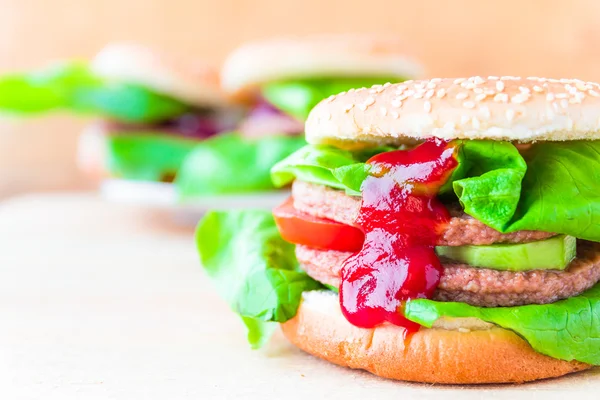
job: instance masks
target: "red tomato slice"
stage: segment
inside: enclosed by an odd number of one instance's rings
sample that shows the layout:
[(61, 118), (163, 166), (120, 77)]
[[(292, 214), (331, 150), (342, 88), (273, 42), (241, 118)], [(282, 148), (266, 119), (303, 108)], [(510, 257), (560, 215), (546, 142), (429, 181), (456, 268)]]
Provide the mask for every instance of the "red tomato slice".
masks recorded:
[(293, 200), (291, 197), (281, 205), (273, 210), (274, 219), (282, 236), (286, 241), (319, 249), (355, 252), (360, 250), (364, 241), (364, 234), (359, 228), (352, 226), (343, 224), (332, 220), (315, 217), (297, 210), (293, 207)]

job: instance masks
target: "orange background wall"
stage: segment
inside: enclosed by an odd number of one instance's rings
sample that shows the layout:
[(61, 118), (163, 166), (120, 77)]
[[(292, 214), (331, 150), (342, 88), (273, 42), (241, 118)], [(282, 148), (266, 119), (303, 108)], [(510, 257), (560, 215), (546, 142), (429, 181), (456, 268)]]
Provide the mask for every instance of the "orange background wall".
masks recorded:
[[(35, 67), (51, 59), (92, 56), (104, 43), (112, 40), (131, 39), (207, 60), (216, 66), (231, 49), (243, 41), (280, 34), (299, 34), (319, 32), (394, 32), (403, 36), (413, 44), (432, 76), (454, 76), (475, 74), (526, 75), (561, 77), (571, 76), (600, 81), (600, 1), (594, 0), (457, 0), (453, 1), (415, 0), (370, 0), (366, 1), (338, 0), (212, 0), (0, 0), (0, 72)], [(63, 115), (26, 121), (0, 119), (0, 195), (34, 188), (46, 189), (82, 186), (84, 182), (75, 169), (73, 159), (77, 134), (84, 122)]]

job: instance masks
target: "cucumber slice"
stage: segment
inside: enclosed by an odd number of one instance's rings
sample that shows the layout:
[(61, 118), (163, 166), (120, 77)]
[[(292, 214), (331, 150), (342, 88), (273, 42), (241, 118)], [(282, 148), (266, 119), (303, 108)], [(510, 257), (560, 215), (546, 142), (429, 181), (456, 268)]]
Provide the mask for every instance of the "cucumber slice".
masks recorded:
[(564, 270), (576, 256), (576, 238), (568, 235), (560, 235), (544, 240), (518, 244), (499, 244), (479, 246), (472, 245), (464, 246), (436, 246), (436, 253), (440, 256), (472, 266), (499, 270), (514, 271), (541, 270)]

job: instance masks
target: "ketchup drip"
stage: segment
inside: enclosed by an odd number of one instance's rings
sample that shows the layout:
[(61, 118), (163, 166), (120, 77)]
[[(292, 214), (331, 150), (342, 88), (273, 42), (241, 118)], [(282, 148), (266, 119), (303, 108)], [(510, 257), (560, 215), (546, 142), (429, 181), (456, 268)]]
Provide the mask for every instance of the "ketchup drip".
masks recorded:
[(365, 233), (365, 240), (361, 250), (346, 260), (342, 268), (342, 283), (340, 287), (340, 300), (342, 311), (349, 322), (356, 326), (370, 328), (386, 321), (405, 328), (407, 333), (418, 330), (419, 325), (406, 319), (401, 311), (405, 301), (418, 298), (431, 298), (439, 282), (442, 269), (434, 250), (439, 234), (439, 227), (449, 220), (449, 213), (436, 197), (439, 190), (458, 164), (454, 155), (454, 145), (434, 138), (409, 151), (395, 151), (382, 153), (370, 159), (371, 174), (362, 185), (362, 203), (356, 223)]

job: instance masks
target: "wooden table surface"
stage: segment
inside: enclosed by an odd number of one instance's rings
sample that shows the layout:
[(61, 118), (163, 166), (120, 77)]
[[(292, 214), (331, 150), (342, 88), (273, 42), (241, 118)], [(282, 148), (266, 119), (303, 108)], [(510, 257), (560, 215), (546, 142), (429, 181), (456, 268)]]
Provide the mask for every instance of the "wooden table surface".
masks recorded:
[(408, 398), (437, 399), (448, 397), (509, 399), (520, 398), (596, 398), (600, 387), (600, 371), (596, 370), (567, 378), (528, 385), (464, 388), (398, 383), (375, 378), (366, 373), (340, 368), (311, 357), (294, 348), (277, 335), (266, 349), (252, 352), (246, 345), (242, 325), (215, 294), (198, 265), (191, 230), (174, 227), (165, 216), (127, 206), (109, 204), (90, 193), (66, 193), (20, 197), (0, 203), (0, 397), (10, 399), (153, 399), (293, 398), (402, 399)]

